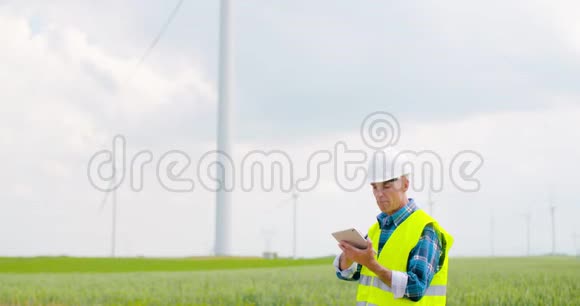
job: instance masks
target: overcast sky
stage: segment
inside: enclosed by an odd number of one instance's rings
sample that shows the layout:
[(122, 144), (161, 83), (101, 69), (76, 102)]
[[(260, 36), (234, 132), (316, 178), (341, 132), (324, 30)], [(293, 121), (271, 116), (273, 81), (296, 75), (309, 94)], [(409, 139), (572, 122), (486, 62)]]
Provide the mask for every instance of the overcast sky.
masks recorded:
[[(332, 150), (339, 140), (354, 149), (371, 150), (361, 139), (360, 128), (365, 116), (377, 111), (393, 113), (400, 125), (399, 149), (437, 152), (447, 168), (457, 152), (472, 150), (483, 156), (484, 164), (476, 175), (481, 187), (478, 192), (462, 192), (445, 177), (442, 191), (434, 194), (434, 215), (455, 237), (453, 256), (490, 255), (493, 247), (495, 255), (522, 255), (526, 253), (526, 213), (531, 214), (532, 254), (551, 252), (550, 196), (555, 206), (557, 252), (575, 254), (574, 232), (580, 249), (580, 195), (580, 22), (577, 16), (580, 6), (576, 1), (492, 1), (473, 2), (457, 1), (393, 1), (365, 4), (350, 1), (282, 2), (234, 1), (234, 147), (236, 163), (250, 150), (282, 150), (292, 158), (297, 175), (307, 172), (307, 158), (317, 150)], [(60, 255), (105, 256), (110, 252), (111, 205), (101, 206), (105, 194), (90, 186), (86, 169), (93, 153), (111, 147), (114, 134), (125, 135), (129, 157), (141, 150), (151, 150), (154, 164), (169, 150), (187, 151), (193, 163), (184, 175), (195, 179), (195, 164), (205, 152), (215, 149), (217, 88), (218, 1), (185, 1), (159, 42), (141, 65), (136, 65), (169, 16), (178, 1), (0, 1), (0, 165), (0, 256)], [(118, 255), (174, 256), (205, 255), (212, 253), (215, 222), (215, 198), (213, 192), (197, 187), (193, 192), (177, 193), (161, 189), (152, 167), (145, 170), (143, 191), (132, 191), (126, 183), (119, 189)], [(365, 232), (378, 213), (370, 188), (349, 192), (339, 189), (330, 168), (323, 168), (318, 188), (301, 194), (298, 203), (298, 255), (308, 257), (335, 254), (339, 251), (330, 233), (351, 226)], [(238, 255), (259, 255), (267, 246), (285, 256), (292, 254), (291, 196), (279, 190), (245, 192), (236, 188), (233, 195), (232, 250)], [(427, 192), (409, 192), (426, 209)]]

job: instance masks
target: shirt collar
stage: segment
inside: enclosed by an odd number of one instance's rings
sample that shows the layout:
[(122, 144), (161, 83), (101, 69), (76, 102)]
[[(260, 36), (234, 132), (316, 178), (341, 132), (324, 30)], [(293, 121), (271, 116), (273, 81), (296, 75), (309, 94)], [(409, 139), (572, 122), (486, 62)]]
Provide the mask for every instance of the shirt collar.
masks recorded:
[(382, 212), (377, 216), (377, 220), (382, 228), (382, 227), (390, 225), (392, 223), (394, 223), (395, 227), (399, 226), (407, 217), (417, 209), (414, 199), (409, 198), (407, 204), (397, 211), (391, 215), (385, 214), (387, 213)]

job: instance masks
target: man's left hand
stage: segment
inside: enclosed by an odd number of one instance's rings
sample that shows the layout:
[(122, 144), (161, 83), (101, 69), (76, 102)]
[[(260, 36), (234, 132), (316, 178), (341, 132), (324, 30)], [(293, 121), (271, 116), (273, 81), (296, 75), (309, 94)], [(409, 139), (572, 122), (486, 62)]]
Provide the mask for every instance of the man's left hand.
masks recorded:
[(356, 247), (345, 241), (341, 241), (339, 244), (340, 249), (342, 250), (346, 258), (356, 262), (364, 266), (369, 267), (376, 262), (375, 254), (377, 253), (373, 249), (371, 239), (367, 239), (367, 249), (360, 249)]

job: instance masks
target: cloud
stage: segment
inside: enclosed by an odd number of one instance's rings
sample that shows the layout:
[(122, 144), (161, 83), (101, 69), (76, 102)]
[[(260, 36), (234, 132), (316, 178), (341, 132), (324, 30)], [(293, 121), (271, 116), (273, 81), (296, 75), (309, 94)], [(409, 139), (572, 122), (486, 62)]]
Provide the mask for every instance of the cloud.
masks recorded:
[[(136, 69), (136, 57), (125, 58), (113, 55), (100, 46), (91, 44), (81, 30), (51, 23), (39, 31), (33, 33), (26, 18), (12, 15), (8, 10), (3, 10), (1, 16), (3, 45), (8, 46), (1, 51), (5, 68), (0, 76), (9, 89), (1, 94), (5, 113), (32, 111), (29, 119), (55, 128), (62, 124), (79, 124), (89, 135), (113, 129), (127, 129), (128, 125), (136, 129), (142, 129), (146, 122), (142, 119), (169, 108), (175, 113), (180, 113), (179, 106), (187, 99), (188, 104), (194, 106), (191, 110), (192, 115), (202, 117), (213, 107), (216, 97), (214, 86), (192, 62), (187, 63), (178, 70), (167, 72), (161, 72), (146, 64)], [(75, 126), (65, 126), (62, 132), (66, 133), (75, 130)], [(113, 122), (117, 127), (106, 127)], [(27, 123), (10, 122), (15, 125)], [(50, 121), (58, 124), (51, 126)]]

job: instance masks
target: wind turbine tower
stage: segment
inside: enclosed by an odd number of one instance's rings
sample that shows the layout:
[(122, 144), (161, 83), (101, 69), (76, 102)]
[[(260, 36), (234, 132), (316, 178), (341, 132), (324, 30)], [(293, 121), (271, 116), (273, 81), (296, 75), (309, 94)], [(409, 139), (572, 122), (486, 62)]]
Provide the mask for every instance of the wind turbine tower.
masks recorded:
[(230, 51), (232, 38), (230, 37), (231, 33), (231, 0), (221, 0), (220, 15), (220, 34), (219, 65), (219, 86), (217, 148), (219, 153), (218, 158), (217, 182), (219, 188), (216, 195), (216, 213), (215, 236), (215, 256), (224, 256), (231, 255), (230, 245), (231, 235), (231, 192), (226, 190), (227, 177), (233, 174), (227, 171), (228, 157), (231, 157), (230, 133), (231, 129), (231, 99), (230, 91), (232, 84), (232, 58)]

